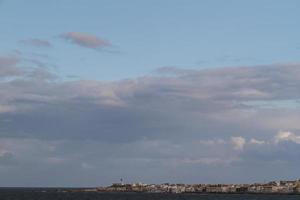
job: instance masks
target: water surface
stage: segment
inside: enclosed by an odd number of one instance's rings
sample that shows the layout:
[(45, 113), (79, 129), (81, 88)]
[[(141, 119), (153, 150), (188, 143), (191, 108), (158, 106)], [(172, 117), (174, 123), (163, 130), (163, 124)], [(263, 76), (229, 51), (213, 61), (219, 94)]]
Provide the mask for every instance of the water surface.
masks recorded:
[(57, 189), (46, 189), (48, 190), (40, 189), (5, 189), (1, 188), (0, 191), (0, 200), (300, 200), (300, 195), (265, 195), (261, 194), (257, 195), (253, 194), (166, 194), (134, 193), (108, 193), (86, 192), (58, 192)]

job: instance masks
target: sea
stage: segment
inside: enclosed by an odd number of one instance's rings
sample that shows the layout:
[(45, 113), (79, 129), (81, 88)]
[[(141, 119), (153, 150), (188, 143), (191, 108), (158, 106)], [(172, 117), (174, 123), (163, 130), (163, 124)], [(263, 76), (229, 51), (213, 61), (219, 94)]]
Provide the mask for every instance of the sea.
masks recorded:
[(300, 200), (300, 195), (290, 195), (254, 194), (192, 194), (180, 194), (158, 193), (110, 193), (88, 192), (63, 192), (59, 190), (53, 189), (27, 189), (20, 188), (16, 189), (8, 188), (0, 188), (0, 200)]

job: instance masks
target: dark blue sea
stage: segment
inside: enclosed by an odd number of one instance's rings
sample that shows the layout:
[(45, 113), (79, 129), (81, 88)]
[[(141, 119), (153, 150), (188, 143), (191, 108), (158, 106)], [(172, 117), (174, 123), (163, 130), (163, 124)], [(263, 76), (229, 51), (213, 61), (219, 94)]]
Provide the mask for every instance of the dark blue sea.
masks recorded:
[(261, 194), (257, 195), (253, 194), (165, 194), (137, 193), (108, 193), (86, 192), (63, 192), (55, 190), (48, 190), (38, 189), (40, 190), (32, 189), (5, 189), (1, 188), (0, 191), (0, 200), (300, 200), (300, 195), (281, 195)]

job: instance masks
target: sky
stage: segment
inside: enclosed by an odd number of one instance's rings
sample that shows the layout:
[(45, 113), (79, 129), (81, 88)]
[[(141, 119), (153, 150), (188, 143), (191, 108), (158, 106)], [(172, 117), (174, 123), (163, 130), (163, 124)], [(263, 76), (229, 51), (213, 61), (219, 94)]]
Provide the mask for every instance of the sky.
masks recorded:
[(130, 0), (126, 1), (108, 0), (42, 0), (0, 0), (0, 178), (0, 186), (102, 186), (117, 182), (122, 178), (126, 182), (163, 183), (241, 183), (260, 182), (284, 179), (299, 179), (300, 151), (300, 51), (299, 0), (282, 1), (260, 0), (245, 1), (235, 0), (222, 1), (218, 0)]

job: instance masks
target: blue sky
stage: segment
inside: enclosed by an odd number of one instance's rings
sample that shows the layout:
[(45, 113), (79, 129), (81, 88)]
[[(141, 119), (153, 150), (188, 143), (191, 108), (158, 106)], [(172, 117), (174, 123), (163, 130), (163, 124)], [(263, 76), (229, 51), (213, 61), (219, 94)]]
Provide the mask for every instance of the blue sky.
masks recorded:
[(126, 1), (108, 0), (0, 0), (0, 178), (0, 186), (91, 186), (108, 185), (123, 178), (125, 182), (162, 183), (166, 182), (187, 183), (221, 183), (262, 182), (266, 180), (299, 179), (300, 151), (300, 72), (299, 55), (300, 51), (299, 0), (282, 1), (260, 0), (243, 1), (239, 0), (130, 0)]
[[(298, 24), (299, 14), (299, 1), (229, 1), (172, 1), (108, 1), (58, 1), (2, 1), (0, 9), (1, 37), (1, 45), (0, 52), (5, 54), (16, 49), (21, 51), (28, 57), (32, 57), (31, 53), (45, 54), (49, 57), (46, 61), (58, 67), (54, 70), (62, 77), (73, 75), (84, 79), (115, 80), (138, 76), (151, 73), (156, 68), (167, 66), (198, 69), (215, 67), (266, 64), (297, 61), (300, 49), (300, 43), (299, 39), (300, 29)], [(57, 37), (62, 33), (71, 31), (88, 33), (112, 42), (111, 52), (89, 50), (80, 48), (69, 44)], [(41, 38), (53, 42), (53, 48), (47, 49), (36, 49), (21, 45), (18, 41), (31, 38)]]

